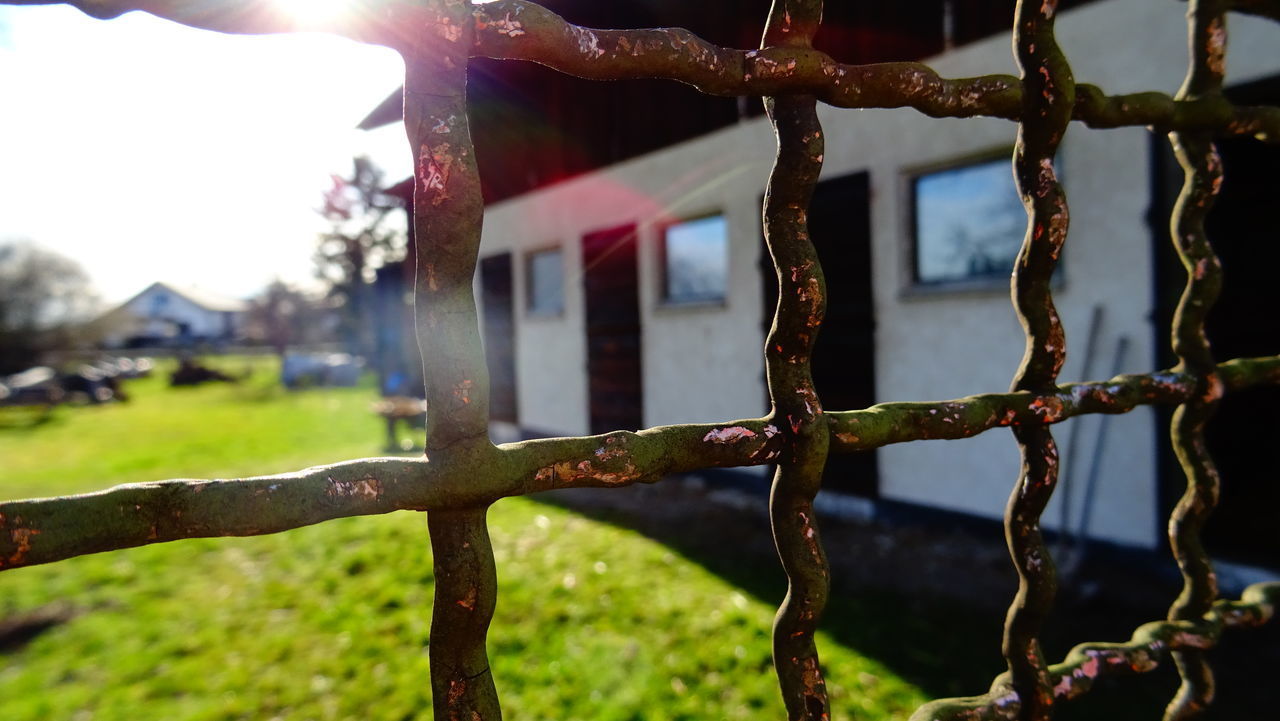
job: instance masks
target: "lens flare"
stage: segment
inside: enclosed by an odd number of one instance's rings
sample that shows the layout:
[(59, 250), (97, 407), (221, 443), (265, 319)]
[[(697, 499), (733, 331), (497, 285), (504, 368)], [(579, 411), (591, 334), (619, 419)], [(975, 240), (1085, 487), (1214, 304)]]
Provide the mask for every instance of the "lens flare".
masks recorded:
[(302, 28), (320, 28), (334, 23), (342, 19), (350, 10), (351, 0), (274, 0), (282, 12), (294, 20)]

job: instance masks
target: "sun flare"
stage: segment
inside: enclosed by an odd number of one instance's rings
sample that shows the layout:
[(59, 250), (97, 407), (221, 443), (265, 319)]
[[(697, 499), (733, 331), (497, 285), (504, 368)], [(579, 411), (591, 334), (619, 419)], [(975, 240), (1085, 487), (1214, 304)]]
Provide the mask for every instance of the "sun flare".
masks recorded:
[(318, 27), (331, 24), (339, 20), (349, 12), (352, 4), (351, 0), (274, 0), (279, 8), (301, 26), (306, 27)]

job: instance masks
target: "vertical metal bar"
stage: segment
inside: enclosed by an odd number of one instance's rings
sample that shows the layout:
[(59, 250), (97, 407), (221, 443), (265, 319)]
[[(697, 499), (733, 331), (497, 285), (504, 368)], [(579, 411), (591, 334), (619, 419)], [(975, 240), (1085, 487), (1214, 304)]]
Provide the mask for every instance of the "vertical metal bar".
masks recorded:
[(474, 24), (469, 3), (446, 0), (427, 0), (412, 32), (422, 38), (406, 55), (405, 124), (415, 158), (414, 225), (416, 249), (415, 314), (418, 342), (423, 361), (427, 402), (426, 447), (428, 456), (487, 438), (488, 374), (480, 338), (473, 286), (483, 219), (483, 206), (477, 165), (470, 136), (466, 102), (466, 71)]
[(432, 511), (428, 513), (428, 524), (433, 552), (435, 590), (429, 650), (434, 716), (437, 721), (494, 721), (501, 718), (501, 711), (486, 651), (485, 638), (495, 610), (497, 589), (496, 567), (486, 523), (487, 508), (455, 511)]
[[(1204, 443), (1203, 429), (1224, 392), (1204, 329), (1204, 321), (1221, 288), (1221, 266), (1205, 234), (1204, 221), (1215, 200), (1223, 178), (1222, 164), (1209, 131), (1173, 132), (1169, 137), (1184, 174), (1184, 184), (1171, 217), (1171, 236), (1188, 278), (1173, 319), (1172, 344), (1179, 361), (1178, 369), (1194, 373), (1199, 379), (1198, 394), (1175, 411), (1170, 427), (1174, 449), (1187, 480), (1187, 488), (1174, 509), (1169, 522), (1170, 545), (1184, 579), (1183, 591), (1169, 609), (1169, 620), (1194, 620), (1210, 609), (1217, 596), (1217, 585), (1211, 563), (1201, 541), (1200, 530), (1218, 500), (1219, 482), (1217, 471)], [(1176, 99), (1188, 100), (1220, 96), (1225, 68), (1226, 42), (1225, 3), (1220, 0), (1192, 0), (1188, 8), (1189, 70)], [(1183, 682), (1164, 713), (1167, 721), (1195, 718), (1213, 701), (1214, 676), (1202, 650), (1175, 651), (1174, 658)]]
[[(813, 636), (830, 592), (829, 567), (818, 534), (812, 503), (820, 486), (830, 439), (812, 380), (809, 361), (826, 307), (826, 283), (807, 229), (807, 209), (821, 169), (825, 143), (812, 96), (793, 95), (765, 98), (766, 109), (778, 139), (778, 150), (766, 192), (764, 208), (765, 237), (779, 280), (779, 301), (766, 345), (766, 366), (774, 422), (789, 434), (790, 451), (775, 473), (770, 499), (770, 515), (776, 547), (788, 580), (788, 592), (776, 615), (773, 633), (774, 662), (789, 720), (819, 720), (829, 718), (829, 702)], [(821, 19), (822, 0), (774, 0), (762, 45), (808, 47)], [(762, 65), (764, 72), (790, 72)]]
[[(1013, 271), (1012, 292), (1014, 305), (1026, 336), (1026, 350), (1012, 386), (1013, 390), (1052, 391), (1065, 358), (1065, 334), (1053, 303), (1051, 289), (1053, 271), (1066, 238), (1069, 218), (1065, 193), (1055, 174), (1053, 159), (1073, 110), (1075, 90), (1070, 68), (1052, 33), (1057, 0), (1019, 0), (1015, 11), (1014, 46), (1023, 86), (1023, 107), (1013, 161), (1016, 184), (1028, 214), (1027, 231)], [(1010, 671), (1011, 683), (1021, 702), (1020, 718), (1029, 721), (1048, 720), (1054, 698), (1038, 636), (1056, 594), (1056, 573), (1040, 528), (1040, 517), (1057, 482), (1058, 450), (1047, 425), (1013, 427), (1022, 458), (1022, 470), (1006, 508), (1005, 523), (1006, 538), (1020, 584), (1006, 618), (1002, 649)]]
[[(468, 55), (473, 42), (474, 22), (470, 3), (457, 0), (427, 0), (421, 5), (397, 9), (407, 15), (394, 21), (405, 28), (405, 125), (414, 155), (415, 314), (418, 342), (423, 361), (427, 401), (426, 452), (433, 462), (454, 470), (447, 482), (457, 483), (460, 506), (472, 479), (469, 475), (497, 453), (488, 440), (488, 374), (480, 339), (473, 287), (483, 216), (478, 170), (469, 131), (466, 97)], [(487, 657), (486, 636), (496, 603), (496, 570), (485, 519), (487, 506), (477, 507), (430, 511), (428, 521), (435, 572), (435, 592), (429, 652), (434, 713), (436, 720), (496, 721), (502, 716)]]

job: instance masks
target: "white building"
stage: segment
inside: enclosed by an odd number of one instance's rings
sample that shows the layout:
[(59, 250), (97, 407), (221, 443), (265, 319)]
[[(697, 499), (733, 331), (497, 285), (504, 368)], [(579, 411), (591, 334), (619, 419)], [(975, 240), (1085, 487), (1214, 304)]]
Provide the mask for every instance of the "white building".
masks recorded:
[(108, 347), (168, 347), (207, 343), (221, 344), (237, 339), (241, 334), (248, 305), (245, 301), (223, 297), (207, 291), (156, 282), (116, 308), (103, 315), (94, 325), (102, 328), (103, 344)]
[[(763, 254), (760, 202), (776, 147), (766, 119), (756, 119), (488, 206), (484, 223), (478, 291), (494, 383), (494, 414), (540, 432), (568, 434), (759, 416), (766, 408), (762, 351), (775, 280)], [(1007, 389), (1023, 352), (1023, 335), (1009, 301), (1008, 275), (1026, 220), (1013, 189), (1009, 158), (1017, 126), (1001, 119), (931, 119), (913, 110), (844, 110), (819, 106), (827, 141), (822, 181), (809, 215), (826, 270), (832, 305), (815, 360), (816, 383), (828, 409), (851, 409), (882, 401), (939, 400)], [(1169, 269), (1168, 206), (1181, 174), (1166, 161), (1168, 142), (1144, 129), (1092, 130), (1075, 123), (1062, 145), (1058, 165), (1072, 207), (1071, 230), (1054, 293), (1070, 345), (1063, 383), (1168, 366), (1167, 315), (1184, 279)], [(1075, 519), (1087, 514), (1091, 536), (1126, 547), (1156, 548), (1179, 481), (1160, 468), (1165, 434), (1151, 408), (1121, 416), (1081, 418), (1056, 427)], [(1018, 451), (1008, 432), (993, 431), (971, 440), (922, 442), (882, 448), (876, 457), (828, 474), (827, 487), (886, 501), (999, 519), (1018, 470)], [(1185, 17), (1179, 7), (1152, 0), (1103, 0), (1062, 14), (1056, 30), (1078, 82), (1094, 83), (1110, 94), (1146, 91), (1177, 92), (1187, 65)], [(1280, 101), (1280, 33), (1273, 22), (1232, 15), (1228, 82), (1258, 103)], [(1006, 33), (927, 60), (944, 78), (1017, 72)], [(1086, 512), (1082, 486), (1097, 454), (1097, 493)], [(1235, 176), (1229, 158), (1227, 189), (1265, 180), (1255, 169)], [(1240, 139), (1244, 156), (1277, 158), (1274, 148)], [(1101, 311), (1094, 357), (1086, 361), (1087, 340), (1098, 307)], [(1228, 288), (1242, 288), (1239, 270), (1250, 261), (1228, 263)], [(1058, 525), (1061, 492), (1044, 516), (1048, 529)], [(1072, 424), (1082, 424), (1074, 451), (1068, 448)], [(1223, 499), (1248, 509), (1256, 496)], [(1253, 531), (1242, 530), (1236, 546), (1250, 545)], [(1275, 333), (1266, 353), (1280, 352)], [(1218, 334), (1249, 332), (1237, 325)], [(1096, 440), (1105, 421), (1105, 444)]]

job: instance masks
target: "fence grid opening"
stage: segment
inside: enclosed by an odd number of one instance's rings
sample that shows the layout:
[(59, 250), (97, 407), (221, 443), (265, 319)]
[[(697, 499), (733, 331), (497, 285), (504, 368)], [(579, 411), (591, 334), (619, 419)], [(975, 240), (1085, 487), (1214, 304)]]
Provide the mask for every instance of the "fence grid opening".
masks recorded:
[[(828, 697), (814, 637), (827, 599), (830, 573), (812, 507), (827, 456), (917, 440), (967, 438), (999, 426), (1010, 427), (1023, 459), (1005, 515), (1006, 539), (1020, 583), (1007, 615), (1002, 645), (1008, 667), (982, 696), (932, 701), (912, 715), (916, 721), (1050, 718), (1056, 705), (1084, 694), (1103, 675), (1147, 672), (1171, 655), (1183, 682), (1166, 711), (1167, 720), (1194, 718), (1213, 701), (1213, 675), (1205, 655), (1226, 628), (1261, 625), (1280, 603), (1280, 584), (1252, 585), (1238, 601), (1221, 600), (1199, 530), (1217, 501), (1219, 478), (1204, 443), (1203, 428), (1224, 393), (1280, 381), (1280, 356), (1215, 361), (1203, 327), (1222, 282), (1221, 269), (1203, 227), (1224, 176), (1213, 138), (1244, 135), (1280, 143), (1280, 108), (1233, 105), (1222, 95), (1229, 10), (1280, 20), (1280, 0), (1189, 0), (1187, 11), (1191, 63), (1180, 92), (1115, 95), (1076, 81), (1054, 36), (1057, 0), (1018, 1), (1011, 27), (1019, 74), (945, 79), (922, 63), (841, 64), (810, 44), (821, 22), (822, 0), (774, 0), (759, 50), (719, 48), (683, 29), (598, 30), (575, 26), (529, 0), (362, 0), (361, 20), (345, 26), (301, 28), (271, 12), (263, 0), (70, 0), (66, 3), (102, 19), (138, 9), (191, 26), (238, 34), (320, 29), (399, 50), (405, 61), (404, 121), (414, 154), (415, 310), (428, 404), (425, 458), (367, 458), (276, 476), (131, 484), (88, 495), (0, 503), (0, 569), (18, 568), (98, 552), (188, 538), (275, 533), (340, 517), (410, 510), (426, 511), (437, 579), (429, 650), (435, 719), (499, 719), (501, 711), (486, 652), (486, 633), (496, 605), (496, 571), (486, 523), (487, 506), (502, 498), (564, 488), (627, 486), (694, 469), (777, 464), (769, 508), (773, 534), (789, 587), (772, 629), (774, 663), (789, 719), (828, 719)], [(488, 440), (489, 386), (473, 291), (484, 208), (467, 115), (466, 76), (469, 57), (528, 60), (587, 79), (661, 78), (683, 82), (715, 96), (763, 96), (778, 149), (764, 201), (764, 230), (780, 293), (764, 355), (772, 410), (760, 418), (494, 445)], [(807, 231), (806, 212), (824, 160), (824, 135), (816, 114), (817, 101), (841, 108), (910, 108), (937, 118), (998, 117), (1018, 123), (1013, 168), (1028, 225), (1012, 274), (1012, 299), (1027, 342), (1010, 390), (933, 403), (886, 403), (863, 409), (824, 409), (809, 363), (825, 311), (826, 279)], [(1188, 278), (1170, 331), (1178, 364), (1171, 369), (1095, 382), (1059, 384), (1067, 340), (1053, 301), (1051, 277), (1068, 236), (1069, 204), (1054, 165), (1059, 143), (1072, 120), (1097, 129), (1139, 125), (1168, 135), (1186, 177), (1169, 228)], [(1114, 414), (1153, 404), (1176, 405), (1170, 435), (1188, 484), (1170, 519), (1168, 537), (1185, 582), (1166, 619), (1140, 626), (1126, 643), (1082, 643), (1056, 664), (1045, 658), (1038, 637), (1056, 594), (1057, 578), (1039, 523), (1057, 480), (1058, 454), (1050, 426), (1081, 414)], [(47, 4), (52, 0), (0, 0), (7, 5)]]

